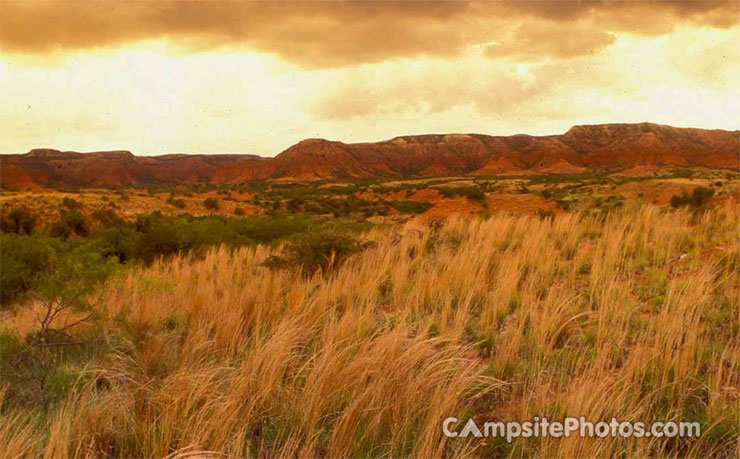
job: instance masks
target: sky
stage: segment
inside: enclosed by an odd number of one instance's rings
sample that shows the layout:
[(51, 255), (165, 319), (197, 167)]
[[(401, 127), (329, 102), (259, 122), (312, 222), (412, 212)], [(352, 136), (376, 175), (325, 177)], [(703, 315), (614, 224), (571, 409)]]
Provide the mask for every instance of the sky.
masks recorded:
[(353, 142), (379, 141), (402, 135), (437, 133), (525, 134), (559, 134), (578, 124), (646, 121), (683, 127), (740, 129), (740, 3), (736, 1), (456, 1), (440, 2), (354, 1), (293, 2), (122, 0), (1, 0), (0, 5), (0, 153), (22, 153), (36, 147), (78, 151), (129, 150), (138, 155), (181, 153), (243, 153), (273, 156), (306, 137)]

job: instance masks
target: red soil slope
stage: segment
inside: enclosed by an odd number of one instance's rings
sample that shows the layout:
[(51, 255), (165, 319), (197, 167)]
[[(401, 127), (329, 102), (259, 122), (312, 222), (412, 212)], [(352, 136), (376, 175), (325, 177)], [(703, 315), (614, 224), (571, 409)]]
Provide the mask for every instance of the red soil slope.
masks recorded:
[(229, 183), (258, 179), (309, 180), (379, 177), (423, 177), (442, 176), (544, 174), (551, 173), (574, 174), (595, 171), (619, 172), (644, 168), (739, 168), (740, 131), (710, 130), (682, 128), (646, 123), (575, 126), (563, 135), (545, 136), (516, 135), (507, 137), (467, 134), (404, 136), (381, 142), (350, 144), (319, 139), (303, 140), (272, 159), (251, 155), (168, 155), (152, 157), (138, 157), (127, 151), (80, 153), (38, 149), (25, 154), (0, 155), (0, 185), (6, 188), (25, 188), (41, 186), (118, 186), (161, 184)]

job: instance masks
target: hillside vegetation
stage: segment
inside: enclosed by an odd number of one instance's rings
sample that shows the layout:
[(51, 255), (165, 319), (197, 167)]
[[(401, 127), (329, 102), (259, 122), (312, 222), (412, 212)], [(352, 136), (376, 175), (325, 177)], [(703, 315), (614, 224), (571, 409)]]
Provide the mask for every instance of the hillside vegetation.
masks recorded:
[[(627, 207), (602, 217), (563, 213), (552, 218), (500, 215), (490, 218), (423, 224), (415, 220), (397, 229), (374, 228), (361, 235), (363, 250), (354, 250), (343, 263), (326, 263), (313, 274), (297, 267), (277, 270), (266, 267), (264, 261), (287, 252), (261, 245), (180, 255), (144, 268), (121, 270), (85, 300), (90, 309), (64, 308), (55, 321), (66, 336), (39, 343), (38, 320), (47, 310), (43, 299), (4, 311), (2, 318), (0, 383), (3, 401), (0, 436), (5, 456), (86, 457), (182, 457), (216, 451), (232, 456), (541, 456), (737, 456), (740, 385), (738, 208), (730, 205), (703, 213), (646, 206)], [(558, 438), (505, 440), (449, 439), (442, 436), (441, 420), (448, 416), (527, 421), (536, 415), (558, 420), (564, 416), (642, 421), (697, 420), (703, 425), (701, 439)]]

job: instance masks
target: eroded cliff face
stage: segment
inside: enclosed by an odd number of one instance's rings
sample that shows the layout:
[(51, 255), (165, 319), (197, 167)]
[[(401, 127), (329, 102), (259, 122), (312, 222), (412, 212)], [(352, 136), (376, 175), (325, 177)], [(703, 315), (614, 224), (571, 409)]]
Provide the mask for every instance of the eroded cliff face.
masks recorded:
[(494, 136), (464, 134), (404, 136), (381, 142), (348, 144), (320, 139), (307, 139), (296, 144), (273, 158), (264, 158), (253, 155), (168, 155), (152, 157), (138, 157), (127, 151), (81, 153), (42, 149), (33, 150), (25, 154), (0, 155), (0, 184), (6, 188), (23, 188), (45, 186), (120, 186), (163, 184), (227, 183), (261, 179), (305, 180), (381, 177), (538, 174), (543, 173), (577, 174), (592, 171), (620, 171), (639, 170), (650, 167), (703, 168), (740, 168), (740, 131), (704, 130), (642, 123), (575, 126), (563, 135), (547, 136)]

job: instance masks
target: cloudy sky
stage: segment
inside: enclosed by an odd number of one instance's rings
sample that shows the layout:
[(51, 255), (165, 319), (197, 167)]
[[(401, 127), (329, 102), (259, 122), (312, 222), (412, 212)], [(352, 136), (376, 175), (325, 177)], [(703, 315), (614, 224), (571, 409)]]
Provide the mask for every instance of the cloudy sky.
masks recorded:
[(271, 157), (303, 138), (316, 137), (352, 142), (381, 140), (408, 134), (468, 132), (491, 134), (558, 134), (575, 124), (648, 121), (679, 126), (740, 129), (740, 1), (644, 1), (394, 2), (284, 2), (124, 0), (1, 0), (0, 5), (0, 153), (18, 153), (41, 147), (80, 151), (127, 149), (141, 155), (176, 153), (253, 153)]

